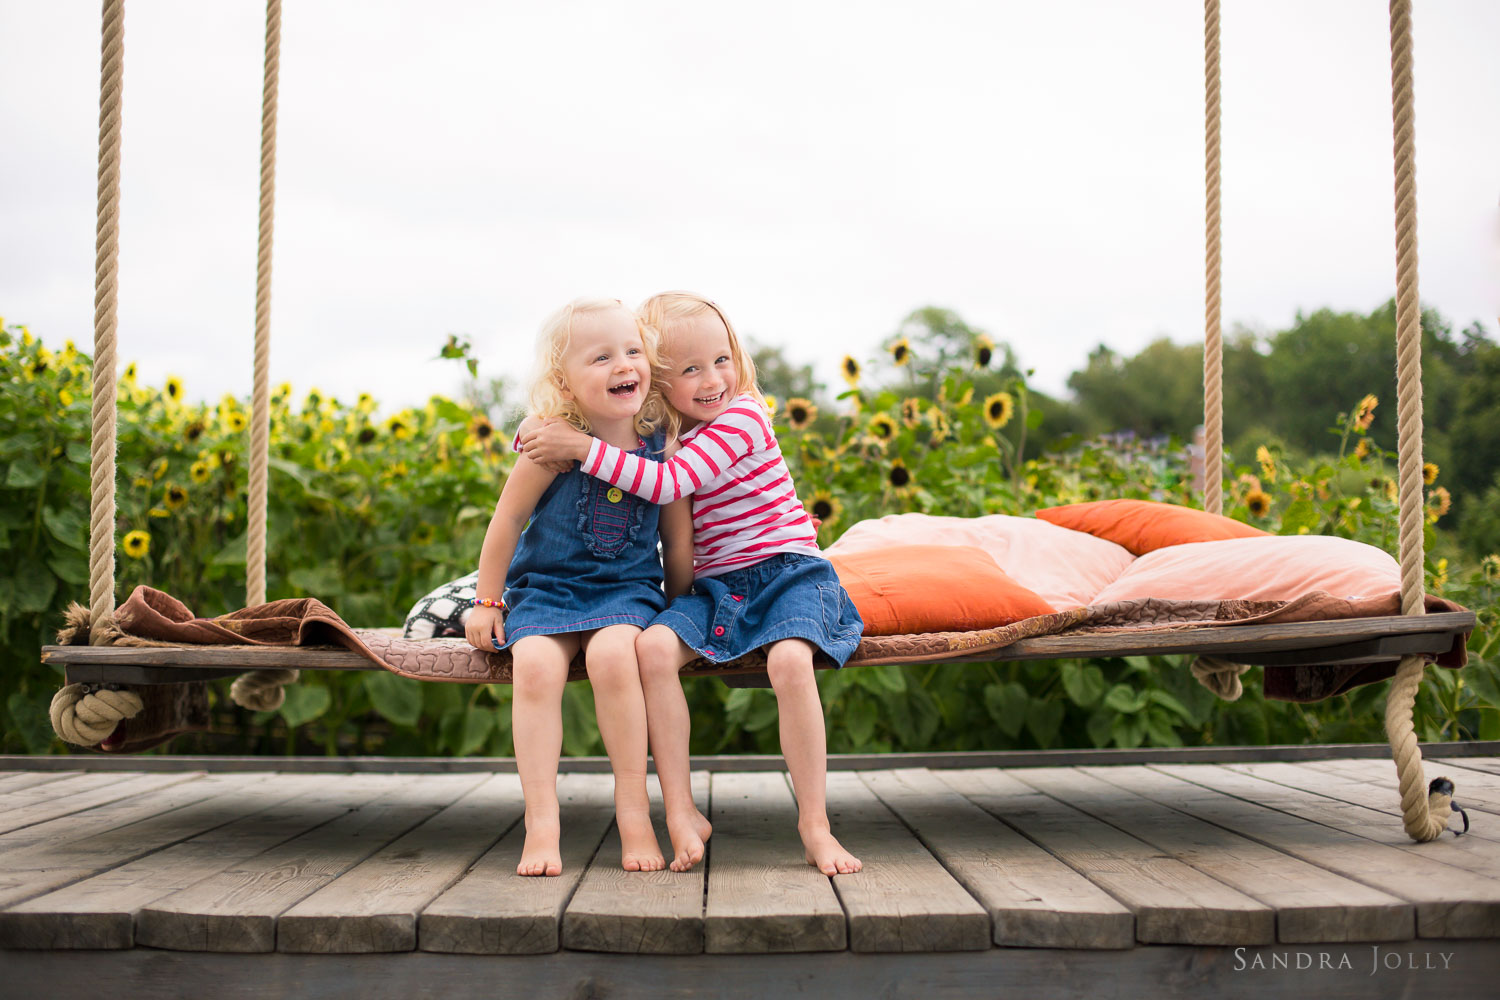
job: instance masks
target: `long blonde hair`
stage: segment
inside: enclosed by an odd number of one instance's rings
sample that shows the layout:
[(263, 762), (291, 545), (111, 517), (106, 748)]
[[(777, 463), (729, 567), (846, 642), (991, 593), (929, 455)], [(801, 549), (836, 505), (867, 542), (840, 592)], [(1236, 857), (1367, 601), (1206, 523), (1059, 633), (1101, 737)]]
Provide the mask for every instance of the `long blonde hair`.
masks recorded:
[(660, 354), (660, 336), (657, 329), (644, 322), (618, 299), (585, 297), (577, 299), (558, 309), (543, 322), (536, 341), (537, 352), (535, 373), (530, 388), (530, 414), (539, 418), (562, 417), (583, 433), (592, 432), (589, 422), (575, 401), (564, 396), (567, 383), (563, 365), (572, 337), (573, 321), (576, 316), (619, 310), (631, 318), (639, 332), (651, 371), (651, 385), (635, 421), (635, 431), (643, 436), (649, 436), (665, 423), (667, 408), (660, 389), (660, 377), (665, 374)]
[[(684, 291), (669, 291), (652, 296), (643, 302), (637, 310), (639, 317), (648, 327), (660, 332), (659, 336), (664, 338), (669, 326), (690, 318), (710, 312), (717, 315), (727, 330), (731, 357), (736, 369), (738, 382), (736, 393), (750, 393), (764, 409), (767, 402), (758, 385), (754, 363), (734, 327), (717, 303), (701, 295)], [(680, 428), (681, 416), (669, 405), (664, 405), (664, 411), (669, 434), (675, 435)], [(672, 359), (659, 355), (665, 380), (669, 381), (674, 370)]]

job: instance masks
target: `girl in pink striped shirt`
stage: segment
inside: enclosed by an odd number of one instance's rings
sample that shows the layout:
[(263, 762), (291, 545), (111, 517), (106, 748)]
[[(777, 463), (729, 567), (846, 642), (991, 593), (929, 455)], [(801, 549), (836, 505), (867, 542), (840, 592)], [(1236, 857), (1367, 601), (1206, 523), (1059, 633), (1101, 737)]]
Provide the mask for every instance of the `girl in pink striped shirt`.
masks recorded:
[(799, 810), (798, 828), (808, 862), (829, 875), (859, 871), (862, 864), (833, 837), (826, 809), (826, 735), (812, 660), (820, 652), (841, 667), (857, 646), (864, 625), (816, 542), (815, 529), (799, 500), (769, 421), (751, 359), (719, 306), (700, 296), (673, 291), (653, 297), (640, 307), (643, 320), (661, 332), (666, 398), (680, 420), (679, 450), (665, 463), (640, 458), (555, 420), (522, 432), (520, 444), (533, 462), (580, 461), (584, 472), (656, 504), (692, 496), (694, 585), (690, 592), (674, 600), (636, 640), (652, 750), (662, 788), (674, 854), (671, 870), (687, 871), (702, 858), (711, 827), (695, 806), (689, 782), (689, 713), (679, 678), (681, 667), (698, 658), (721, 664), (764, 648), (769, 679), (778, 700), (781, 746), (791, 775)]

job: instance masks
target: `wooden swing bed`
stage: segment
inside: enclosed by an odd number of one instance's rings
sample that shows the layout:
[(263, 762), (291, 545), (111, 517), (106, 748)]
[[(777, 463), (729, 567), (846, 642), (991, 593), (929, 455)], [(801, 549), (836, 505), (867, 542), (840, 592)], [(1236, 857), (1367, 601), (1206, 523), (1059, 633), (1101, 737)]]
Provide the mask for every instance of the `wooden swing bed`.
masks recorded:
[[(1428, 789), (1412, 721), (1414, 700), (1427, 664), (1475, 626), (1472, 612), (1425, 614), (1423, 584), (1422, 404), (1414, 165), (1414, 120), (1409, 0), (1390, 0), (1396, 213), (1399, 455), (1399, 553), (1402, 615), (1225, 628), (1212, 626), (1029, 637), (1001, 647), (921, 659), (957, 662), (1103, 657), (1182, 652), (1263, 666), (1397, 662), (1387, 699), (1385, 723), (1398, 772), (1404, 828), (1414, 841), (1430, 841), (1444, 832), (1451, 810), (1451, 785)], [(91, 485), (89, 645), (47, 646), (41, 659), (65, 667), (68, 685), (56, 696), (52, 716), (61, 736), (81, 745), (97, 746), (119, 721), (139, 710), (140, 698), (123, 686), (188, 682), (240, 675), (231, 689), (236, 701), (256, 708), (273, 707), (298, 669), (370, 669), (371, 661), (351, 650), (327, 647), (113, 645), (115, 520), (116, 296), (124, 0), (104, 0), (100, 111)], [(266, 36), (252, 417), (250, 423), (249, 514), (246, 604), (264, 604), (269, 414), (269, 332), (280, 18), (280, 0), (269, 0)], [(1206, 117), (1205, 510), (1223, 513), (1222, 368), (1221, 360), (1218, 1), (1206, 0)], [(745, 684), (760, 666), (732, 666), (708, 671)]]

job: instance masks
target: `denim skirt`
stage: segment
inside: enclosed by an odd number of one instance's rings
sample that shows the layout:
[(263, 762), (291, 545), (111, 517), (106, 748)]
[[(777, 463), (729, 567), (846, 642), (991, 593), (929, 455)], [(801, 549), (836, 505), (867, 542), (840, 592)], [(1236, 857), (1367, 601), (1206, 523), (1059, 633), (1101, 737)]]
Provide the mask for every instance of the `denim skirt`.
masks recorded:
[(783, 552), (750, 566), (719, 575), (697, 579), (689, 593), (677, 598), (651, 623), (669, 626), (685, 644), (713, 663), (725, 663), (783, 639), (798, 638), (810, 642), (841, 667), (857, 648), (863, 631), (863, 621), (829, 562), (822, 557)]

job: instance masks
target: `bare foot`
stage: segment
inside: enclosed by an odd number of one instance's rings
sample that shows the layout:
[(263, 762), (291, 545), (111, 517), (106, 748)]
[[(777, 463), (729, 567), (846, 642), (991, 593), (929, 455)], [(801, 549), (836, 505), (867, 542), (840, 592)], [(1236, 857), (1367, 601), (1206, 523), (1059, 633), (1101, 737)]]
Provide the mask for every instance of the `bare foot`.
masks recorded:
[(668, 866), (673, 872), (686, 872), (703, 859), (705, 851), (705, 843), (711, 835), (712, 827), (708, 819), (695, 807), (690, 811), (667, 817), (667, 823), (674, 854), (674, 858)]
[(559, 843), (560, 839), (560, 824), (557, 813), (542, 817), (526, 816), (526, 833), (522, 857), (516, 869), (518, 876), (559, 876), (562, 871)]
[(658, 843), (648, 810), (644, 808), (621, 809), (617, 805), (616, 822), (620, 834), (622, 849), (622, 868), (627, 871), (659, 871), (667, 866)]
[(804, 844), (807, 863), (816, 867), (825, 875), (858, 873), (862, 868), (862, 862), (842, 847), (826, 825), (804, 828), (799, 825), (799, 832)]

